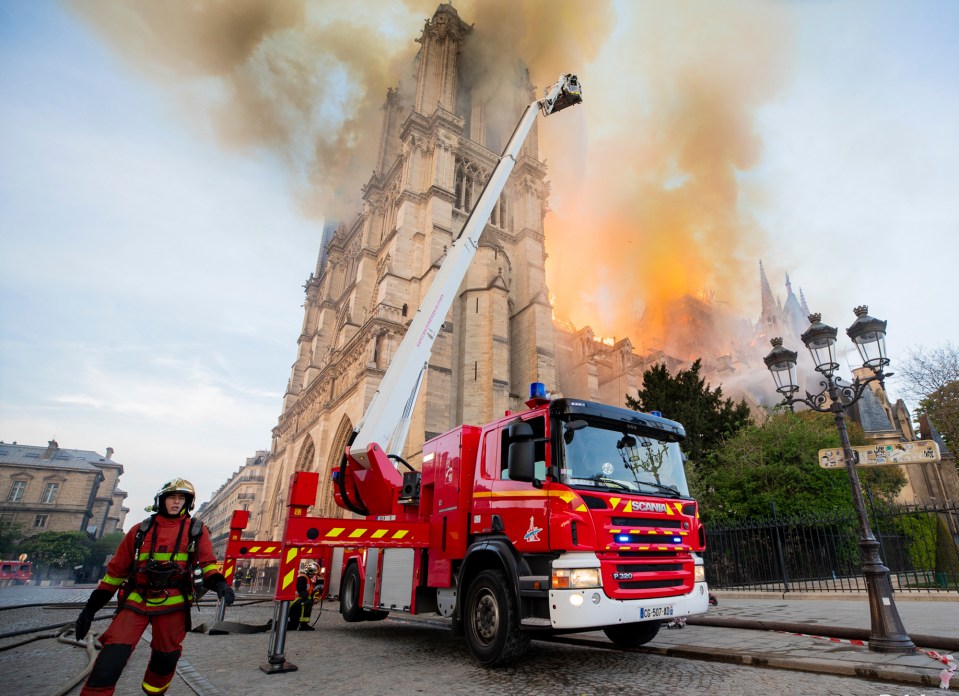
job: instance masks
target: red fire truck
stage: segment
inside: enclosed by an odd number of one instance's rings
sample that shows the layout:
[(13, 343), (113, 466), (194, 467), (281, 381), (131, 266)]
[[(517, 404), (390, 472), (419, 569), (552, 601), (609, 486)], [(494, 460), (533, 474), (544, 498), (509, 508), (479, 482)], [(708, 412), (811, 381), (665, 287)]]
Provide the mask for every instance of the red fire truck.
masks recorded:
[(664, 620), (707, 612), (708, 594), (701, 555), (706, 541), (695, 501), (689, 496), (679, 444), (685, 435), (682, 425), (657, 416), (572, 398), (548, 399), (543, 384), (534, 385), (525, 411), (507, 414), (484, 426), (462, 425), (424, 443), (419, 471), (401, 457), (411, 411), (432, 346), (473, 255), (481, 233), (539, 109), (547, 115), (582, 101), (579, 84), (574, 75), (563, 75), (542, 100), (529, 105), (478, 202), (438, 272), (332, 478), (336, 503), (356, 515), (353, 519), (309, 517), (306, 512), (316, 501), (319, 473), (300, 471), (292, 475), (285, 529), (281, 542), (240, 541), (248, 514), (235, 513), (226, 556), (229, 568), (238, 558), (280, 558), (280, 565), (268, 672), (296, 669), (284, 660), (285, 612), (294, 595), (296, 571), (305, 556), (324, 558), (327, 597), (337, 598), (346, 621), (379, 620), (392, 611), (449, 616), (454, 630), (463, 633), (473, 656), (484, 665), (506, 665), (523, 655), (531, 638), (548, 634), (602, 629), (618, 646), (637, 646), (654, 638)]
[(0, 562), (0, 585), (20, 585), (27, 584), (32, 580), (33, 576), (32, 562), (24, 560), (4, 560)]

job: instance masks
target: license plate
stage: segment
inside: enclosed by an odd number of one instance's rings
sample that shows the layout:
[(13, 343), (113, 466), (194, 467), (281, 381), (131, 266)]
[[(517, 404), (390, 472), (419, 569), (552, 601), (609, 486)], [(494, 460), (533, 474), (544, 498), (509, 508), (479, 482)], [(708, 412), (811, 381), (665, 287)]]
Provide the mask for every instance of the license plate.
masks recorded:
[(648, 607), (640, 607), (640, 619), (651, 619), (668, 617), (674, 614), (674, 605), (664, 605), (666, 606)]

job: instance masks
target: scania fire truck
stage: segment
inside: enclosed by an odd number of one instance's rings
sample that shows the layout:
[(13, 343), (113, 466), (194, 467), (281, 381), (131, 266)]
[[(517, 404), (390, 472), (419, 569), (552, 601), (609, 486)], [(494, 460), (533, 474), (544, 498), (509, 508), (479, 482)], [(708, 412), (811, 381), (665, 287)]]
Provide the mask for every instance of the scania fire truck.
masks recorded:
[(297, 568), (304, 557), (322, 557), (328, 597), (337, 599), (346, 621), (379, 620), (392, 611), (448, 616), (455, 631), (463, 633), (473, 656), (485, 666), (506, 665), (520, 657), (535, 636), (600, 629), (618, 646), (636, 646), (652, 640), (665, 620), (706, 612), (709, 603), (702, 558), (705, 540), (695, 501), (689, 496), (679, 443), (686, 436), (682, 425), (659, 416), (572, 398), (548, 399), (544, 385), (534, 383), (525, 411), (511, 412), (484, 426), (461, 425), (424, 443), (419, 470), (401, 458), (410, 413), (434, 339), (445, 318), (491, 212), (539, 109), (545, 116), (582, 101), (577, 77), (564, 74), (543, 99), (529, 105), (479, 200), (439, 270), (332, 477), (336, 504), (355, 514), (352, 519), (312, 517), (307, 514), (316, 501), (319, 473), (302, 471), (292, 474), (285, 530), (281, 542), (241, 541), (248, 514), (236, 512), (226, 555), (228, 565), (245, 558), (280, 558), (268, 673), (295, 669), (283, 656), (286, 608), (293, 597)]

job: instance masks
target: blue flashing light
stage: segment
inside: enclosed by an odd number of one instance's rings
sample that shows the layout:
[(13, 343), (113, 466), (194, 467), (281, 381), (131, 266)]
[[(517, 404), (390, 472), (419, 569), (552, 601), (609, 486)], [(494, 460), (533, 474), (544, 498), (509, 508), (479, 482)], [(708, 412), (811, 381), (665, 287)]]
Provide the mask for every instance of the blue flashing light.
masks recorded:
[(658, 417), (662, 417), (662, 413), (658, 410), (654, 410), (649, 412), (652, 416)]
[(530, 399), (547, 399), (545, 384), (540, 382), (531, 382), (529, 389)]
[(681, 537), (673, 537), (673, 543), (679, 544), (683, 542), (682, 541)]
[(617, 542), (622, 543), (629, 543), (631, 538), (627, 535), (618, 535), (617, 538)]

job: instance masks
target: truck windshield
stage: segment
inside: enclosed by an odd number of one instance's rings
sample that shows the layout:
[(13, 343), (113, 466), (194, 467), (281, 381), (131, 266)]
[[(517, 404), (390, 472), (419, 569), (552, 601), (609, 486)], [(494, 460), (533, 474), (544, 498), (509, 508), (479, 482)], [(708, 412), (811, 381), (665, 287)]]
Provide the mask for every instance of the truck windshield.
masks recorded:
[(561, 480), (571, 486), (579, 488), (587, 487), (617, 490), (667, 497), (689, 497), (679, 444), (619, 430), (604, 422), (578, 420), (562, 424), (561, 446), (563, 450)]

